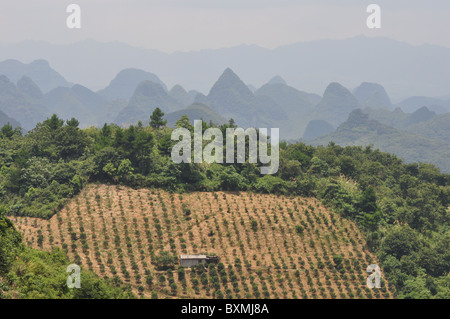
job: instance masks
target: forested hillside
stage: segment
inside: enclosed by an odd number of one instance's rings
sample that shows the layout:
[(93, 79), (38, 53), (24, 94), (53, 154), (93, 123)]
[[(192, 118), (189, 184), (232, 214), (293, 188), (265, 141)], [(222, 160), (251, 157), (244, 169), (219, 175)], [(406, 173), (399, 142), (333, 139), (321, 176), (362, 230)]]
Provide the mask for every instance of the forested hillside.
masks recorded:
[[(341, 124), (335, 131), (319, 137), (310, 142), (313, 145), (326, 145), (332, 141), (342, 146), (349, 146), (358, 145), (367, 146), (371, 145), (383, 151), (397, 155), (408, 163), (420, 162), (436, 164), (443, 172), (450, 172), (450, 144), (447, 138), (448, 124), (445, 120), (447, 115), (441, 115), (441, 117), (435, 117), (416, 124), (405, 125), (407, 129), (401, 129), (381, 123), (359, 109), (357, 109), (350, 114), (347, 121)], [(402, 119), (391, 119), (395, 126), (401, 126), (402, 123), (411, 121), (411, 116), (402, 116)]]
[[(124, 128), (106, 124), (101, 128), (79, 129), (76, 118), (66, 121), (54, 116), (42, 122), (24, 136), (19, 129), (6, 125), (0, 131), (0, 211), (2, 215), (38, 217), (48, 219), (57, 213), (89, 183), (121, 184), (135, 188), (162, 188), (169, 192), (214, 191), (246, 191), (258, 193), (314, 197), (344, 218), (354, 221), (363, 234), (372, 252), (377, 256), (388, 282), (394, 286), (395, 298), (450, 298), (450, 232), (449, 227), (450, 175), (441, 173), (435, 166), (428, 164), (406, 164), (396, 156), (366, 147), (342, 147), (331, 143), (327, 146), (313, 147), (302, 143), (288, 144), (284, 142), (280, 144), (280, 168), (276, 175), (261, 176), (257, 164), (174, 164), (169, 156), (173, 143), (170, 138), (172, 129), (165, 127), (163, 119), (155, 113), (150, 122)], [(187, 117), (181, 117), (176, 126), (193, 129)], [(13, 260), (19, 253), (14, 251), (10, 244), (2, 247)], [(233, 124), (220, 125), (222, 131)], [(203, 129), (211, 125), (204, 122)]]

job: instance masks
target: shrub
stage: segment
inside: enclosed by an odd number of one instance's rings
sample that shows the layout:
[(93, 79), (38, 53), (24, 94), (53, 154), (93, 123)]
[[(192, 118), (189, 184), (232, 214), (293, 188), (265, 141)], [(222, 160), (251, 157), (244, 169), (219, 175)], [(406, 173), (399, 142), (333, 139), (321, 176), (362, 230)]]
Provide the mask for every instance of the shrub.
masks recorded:
[(165, 251), (161, 251), (159, 255), (154, 257), (154, 263), (158, 270), (163, 270), (174, 269), (175, 265), (177, 261), (177, 257), (170, 254), (170, 252)]
[(147, 274), (146, 281), (146, 282), (150, 289), (152, 287), (153, 283), (153, 276), (149, 274), (148, 276)]
[(183, 281), (181, 280), (185, 279), (185, 272), (183, 267), (179, 267), (177, 273), (178, 273), (178, 277), (179, 281)]
[(256, 232), (258, 228), (258, 224), (256, 220), (254, 219), (252, 219), (251, 223), (251, 227), (254, 232)]

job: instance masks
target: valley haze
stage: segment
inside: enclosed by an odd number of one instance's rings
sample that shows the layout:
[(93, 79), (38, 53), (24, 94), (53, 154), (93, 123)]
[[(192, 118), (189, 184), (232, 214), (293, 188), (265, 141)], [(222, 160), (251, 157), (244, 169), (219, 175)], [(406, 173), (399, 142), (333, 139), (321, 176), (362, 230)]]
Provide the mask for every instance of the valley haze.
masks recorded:
[(450, 48), (426, 44), (417, 46), (383, 37), (369, 37), (361, 35), (341, 40), (319, 40), (295, 43), (278, 47), (274, 49), (268, 49), (255, 45), (241, 45), (228, 48), (168, 53), (129, 45), (121, 42), (101, 42), (90, 39), (64, 45), (58, 45), (47, 42), (27, 40), (13, 44), (0, 44), (0, 60), (13, 59), (26, 63), (39, 59), (47, 60), (51, 66), (66, 77), (68, 81), (81, 84), (95, 91), (105, 88), (116, 74), (125, 68), (136, 68), (157, 74), (169, 87), (178, 84), (189, 90), (197, 90), (206, 94), (218, 75), (225, 69), (229, 67), (239, 74), (244, 81), (256, 87), (260, 86), (278, 74), (292, 86), (301, 90), (321, 94), (326, 86), (331, 82), (338, 82), (347, 87), (355, 87), (364, 81), (380, 83), (384, 86), (393, 100), (399, 102), (403, 99), (412, 96), (426, 96), (437, 97), (449, 95), (447, 83), (450, 83)]

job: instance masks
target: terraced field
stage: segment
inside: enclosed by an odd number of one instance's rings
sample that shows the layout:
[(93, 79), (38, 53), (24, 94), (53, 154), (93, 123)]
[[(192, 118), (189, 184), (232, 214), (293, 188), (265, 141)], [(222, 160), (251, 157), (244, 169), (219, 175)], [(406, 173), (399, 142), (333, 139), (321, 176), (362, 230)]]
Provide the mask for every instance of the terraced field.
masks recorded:
[[(392, 298), (392, 293), (382, 279), (382, 289), (369, 289), (366, 284), (368, 265), (376, 263), (376, 258), (368, 251), (365, 241), (355, 225), (323, 207), (316, 199), (247, 193), (203, 193), (173, 194), (157, 189), (133, 189), (120, 186), (90, 185), (63, 209), (49, 220), (25, 217), (11, 217), (27, 244), (32, 247), (47, 250), (57, 247), (65, 249), (72, 261), (92, 270), (102, 277), (116, 277), (131, 285), (135, 293), (145, 298), (363, 298)], [(178, 258), (180, 254), (214, 254), (220, 257), (220, 263), (206, 268), (200, 267), (193, 269), (176, 267), (173, 271), (158, 271), (153, 262), (163, 250)]]

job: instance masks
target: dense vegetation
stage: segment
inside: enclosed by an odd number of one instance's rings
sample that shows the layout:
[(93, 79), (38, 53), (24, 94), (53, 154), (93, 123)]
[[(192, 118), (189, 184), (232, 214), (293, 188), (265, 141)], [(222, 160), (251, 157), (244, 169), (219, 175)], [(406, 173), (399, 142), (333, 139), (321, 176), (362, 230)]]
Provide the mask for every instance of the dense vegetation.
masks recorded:
[[(0, 182), (1, 214), (49, 218), (63, 207), (67, 200), (77, 194), (89, 182), (95, 182), (124, 184), (133, 187), (155, 187), (181, 192), (198, 190), (205, 191), (227, 190), (232, 191), (247, 190), (264, 193), (315, 196), (344, 216), (355, 221), (365, 233), (370, 247), (378, 255), (388, 280), (395, 285), (398, 298), (450, 298), (450, 233), (449, 229), (450, 175), (441, 173), (431, 164), (405, 164), (398, 157), (367, 147), (341, 147), (331, 143), (325, 147), (314, 147), (303, 144), (280, 143), (280, 169), (276, 175), (260, 176), (257, 164), (174, 164), (170, 158), (171, 146), (171, 129), (158, 124), (158, 119), (153, 118), (150, 126), (140, 124), (126, 128), (106, 124), (101, 128), (78, 129), (78, 120), (63, 121), (55, 115), (36, 126), (23, 137), (20, 130), (7, 125), (0, 130)], [(186, 116), (177, 121), (177, 127), (193, 128)], [(220, 125), (222, 131), (233, 124)], [(204, 129), (211, 125), (204, 122)]]

